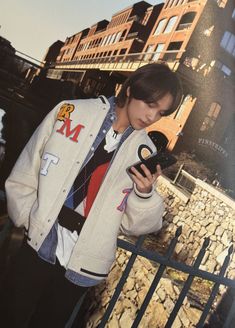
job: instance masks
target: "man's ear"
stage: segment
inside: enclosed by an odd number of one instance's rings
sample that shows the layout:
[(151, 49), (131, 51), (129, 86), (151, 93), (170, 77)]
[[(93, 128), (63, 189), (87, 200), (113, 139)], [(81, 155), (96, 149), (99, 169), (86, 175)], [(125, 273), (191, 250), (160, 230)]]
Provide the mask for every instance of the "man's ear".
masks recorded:
[(128, 97), (130, 97), (130, 86), (129, 86), (126, 91), (127, 98)]

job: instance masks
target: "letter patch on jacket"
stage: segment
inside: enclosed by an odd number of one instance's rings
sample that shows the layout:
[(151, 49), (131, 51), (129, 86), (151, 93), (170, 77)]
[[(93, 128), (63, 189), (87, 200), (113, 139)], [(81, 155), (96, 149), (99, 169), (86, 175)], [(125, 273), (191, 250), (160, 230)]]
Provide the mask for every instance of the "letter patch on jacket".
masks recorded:
[(43, 167), (41, 168), (40, 173), (41, 174), (45, 176), (48, 174), (48, 170), (51, 164), (57, 165), (58, 161), (59, 163), (59, 158), (54, 155), (53, 155), (49, 153), (45, 153), (43, 157), (43, 160), (45, 160), (45, 163)]
[(64, 122), (62, 126), (58, 129), (55, 131), (63, 135), (64, 135), (64, 133), (66, 138), (70, 137), (71, 140), (75, 142), (78, 142), (78, 136), (80, 133), (82, 128), (84, 128), (84, 126), (80, 124), (79, 124), (72, 129), (71, 130), (71, 125), (72, 119), (71, 121), (68, 117)]
[(133, 188), (127, 188), (129, 189), (125, 189), (121, 192), (125, 194), (125, 195), (121, 203), (117, 208), (119, 211), (124, 212), (124, 211), (126, 207), (128, 197)]
[(62, 105), (57, 116), (57, 119), (61, 121), (66, 121), (64, 120), (70, 118), (70, 114), (74, 111), (75, 107), (73, 104), (66, 103)]

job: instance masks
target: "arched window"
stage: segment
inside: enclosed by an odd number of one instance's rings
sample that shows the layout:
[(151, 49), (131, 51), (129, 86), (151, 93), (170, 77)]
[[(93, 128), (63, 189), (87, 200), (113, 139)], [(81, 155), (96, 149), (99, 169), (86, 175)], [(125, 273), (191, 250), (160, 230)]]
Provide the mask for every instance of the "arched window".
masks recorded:
[(163, 28), (164, 27), (167, 20), (165, 17), (164, 19), (160, 20), (153, 34), (154, 35), (158, 35), (162, 32)]
[(209, 130), (213, 128), (221, 110), (221, 105), (215, 102), (214, 102), (212, 103), (211, 104), (209, 110), (201, 126), (200, 131), (205, 131)]
[(171, 32), (177, 20), (178, 16), (172, 16), (169, 20), (163, 32), (164, 34), (169, 33)]
[(177, 30), (179, 30), (188, 29), (191, 25), (196, 15), (196, 12), (188, 12), (182, 16), (178, 25), (176, 29)]

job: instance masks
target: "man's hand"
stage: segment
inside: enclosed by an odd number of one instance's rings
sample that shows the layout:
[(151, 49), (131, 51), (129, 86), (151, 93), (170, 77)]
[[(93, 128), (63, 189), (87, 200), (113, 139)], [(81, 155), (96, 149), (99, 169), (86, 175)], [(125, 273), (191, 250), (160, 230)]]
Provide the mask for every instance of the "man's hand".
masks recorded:
[(136, 185), (137, 190), (141, 193), (150, 193), (152, 189), (153, 185), (157, 179), (162, 173), (160, 165), (157, 165), (156, 168), (156, 172), (155, 174), (151, 174), (151, 173), (148, 169), (144, 164), (141, 164), (141, 168), (144, 172), (146, 176), (147, 177), (145, 177), (137, 170), (133, 167), (131, 167), (132, 174), (132, 178)]

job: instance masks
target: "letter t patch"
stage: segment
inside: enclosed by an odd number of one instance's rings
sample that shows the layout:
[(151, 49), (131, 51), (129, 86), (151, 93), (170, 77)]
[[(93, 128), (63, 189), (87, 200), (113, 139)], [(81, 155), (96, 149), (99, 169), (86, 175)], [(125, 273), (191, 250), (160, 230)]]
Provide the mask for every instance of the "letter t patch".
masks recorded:
[(43, 160), (45, 160), (45, 163), (43, 167), (41, 168), (40, 173), (41, 174), (45, 176), (48, 174), (48, 171), (51, 164), (57, 165), (58, 161), (59, 163), (59, 158), (54, 155), (53, 155), (49, 153), (45, 153), (43, 157)]

